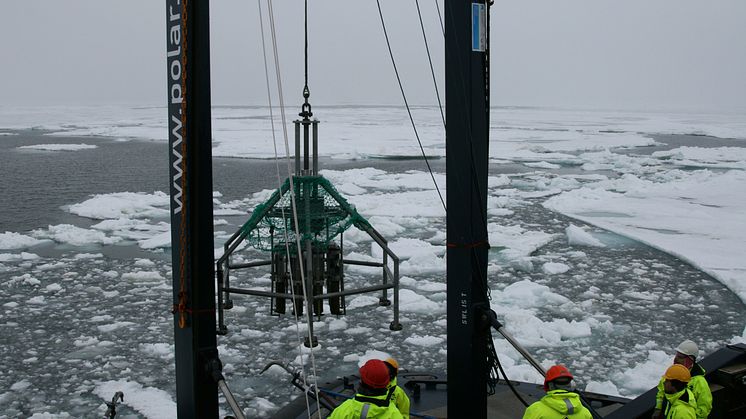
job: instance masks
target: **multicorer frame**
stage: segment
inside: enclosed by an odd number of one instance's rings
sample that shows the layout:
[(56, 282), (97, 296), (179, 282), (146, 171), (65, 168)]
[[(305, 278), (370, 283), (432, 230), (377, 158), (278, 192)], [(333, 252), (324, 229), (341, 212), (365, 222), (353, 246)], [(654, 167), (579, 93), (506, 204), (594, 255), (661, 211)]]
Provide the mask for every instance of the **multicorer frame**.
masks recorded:
[[(310, 105), (304, 104), (301, 120), (295, 120), (295, 174), (283, 183), (266, 202), (256, 207), (249, 219), (224, 245), (224, 254), (217, 260), (218, 334), (227, 334), (224, 311), (233, 307), (232, 294), (254, 295), (270, 298), (270, 314), (275, 315), (286, 314), (286, 301), (291, 299), (293, 312), (299, 316), (303, 314), (303, 305), (311, 313), (319, 317), (323, 314), (323, 300), (328, 300), (331, 315), (346, 315), (345, 296), (380, 291), (379, 306), (389, 306), (388, 290), (393, 289), (393, 320), (388, 327), (392, 330), (402, 330), (399, 320), (399, 259), (388, 246), (387, 240), (341, 196), (328, 179), (318, 174), (318, 119), (311, 120)], [(342, 236), (344, 231), (353, 226), (368, 234), (382, 250), (382, 260), (378, 262), (345, 259)], [(256, 267), (271, 266), (271, 286), (269, 291), (231, 287), (231, 271)], [(382, 280), (380, 284), (346, 289), (344, 265), (356, 265), (382, 268)], [(245, 262), (237, 253), (248, 248), (269, 253), (269, 259)], [(317, 345), (317, 340), (313, 334), (313, 325), (309, 323), (309, 333), (304, 344), (308, 347)], [(313, 153), (311, 166), (309, 156), (309, 136), (311, 129)], [(301, 127), (303, 132), (303, 164), (301, 168)]]

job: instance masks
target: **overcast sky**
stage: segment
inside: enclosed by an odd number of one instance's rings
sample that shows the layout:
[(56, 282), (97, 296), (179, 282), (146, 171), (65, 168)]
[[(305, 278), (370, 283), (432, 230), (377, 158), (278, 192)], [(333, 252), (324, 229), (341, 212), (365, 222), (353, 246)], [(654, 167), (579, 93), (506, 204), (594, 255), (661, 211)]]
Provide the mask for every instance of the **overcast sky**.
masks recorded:
[[(719, 110), (746, 110), (746, 0), (496, 0), (492, 10), (492, 96), (494, 105), (561, 106), (592, 108)], [(165, 0), (129, 0), (121, 2), (98, 0), (4, 0), (0, 6), (0, 104), (17, 105), (122, 103), (140, 105), (160, 105), (166, 102), (165, 24)], [(402, 104), (386, 48), (375, 0), (311, 0), (309, 7), (311, 104)], [(213, 104), (267, 104), (257, 0), (213, 0), (211, 6)], [(436, 101), (414, 0), (380, 0), (404, 86), (411, 103), (433, 105)], [(275, 0), (274, 6), (284, 90), (287, 104), (301, 104), (302, 74), (302, 25), (303, 1), (299, 0)], [(441, 91), (443, 67), (442, 37), (434, 0), (419, 0)]]

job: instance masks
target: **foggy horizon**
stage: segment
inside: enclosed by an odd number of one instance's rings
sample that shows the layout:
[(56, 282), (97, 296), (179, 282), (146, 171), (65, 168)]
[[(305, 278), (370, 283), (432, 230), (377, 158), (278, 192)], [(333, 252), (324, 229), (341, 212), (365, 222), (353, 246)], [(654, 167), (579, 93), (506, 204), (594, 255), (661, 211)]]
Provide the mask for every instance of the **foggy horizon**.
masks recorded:
[[(746, 110), (746, 28), (741, 22), (746, 13), (746, 2), (727, 0), (710, 3), (668, 0), (652, 3), (639, 0), (618, 3), (587, 1), (557, 2), (539, 0), (528, 2), (496, 2), (491, 9), (491, 106), (550, 107), (585, 109), (736, 111)], [(102, 4), (93, 0), (73, 0), (63, 4), (34, 1), (4, 4), (0, 22), (0, 34), (6, 41), (0, 47), (5, 62), (0, 80), (0, 105), (92, 105), (125, 104), (143, 106), (166, 106), (165, 2), (140, 0), (121, 4)], [(330, 0), (309, 3), (309, 82), (311, 105), (403, 105), (387, 50), (375, 2), (354, 3)], [(211, 2), (211, 68), (213, 105), (268, 105), (257, 3), (225, 0)], [(437, 105), (415, 3), (382, 1), (381, 5), (392, 47), (410, 105)], [(286, 107), (301, 106), (303, 81), (303, 2), (275, 2), (274, 9)], [(419, 1), (442, 101), (444, 97), (443, 72), (443, 41), (435, 1)], [(265, 37), (269, 47), (268, 23), (265, 18)], [(266, 17), (267, 2), (261, 4)], [(279, 105), (273, 92), (273, 105)]]

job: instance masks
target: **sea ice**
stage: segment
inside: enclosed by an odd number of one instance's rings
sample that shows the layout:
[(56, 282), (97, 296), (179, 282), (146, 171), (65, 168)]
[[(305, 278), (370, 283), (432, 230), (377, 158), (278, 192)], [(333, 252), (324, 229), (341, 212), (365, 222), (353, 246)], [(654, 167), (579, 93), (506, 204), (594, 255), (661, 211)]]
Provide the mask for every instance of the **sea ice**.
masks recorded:
[(566, 233), (568, 244), (573, 245), (602, 247), (606, 246), (602, 242), (594, 237), (589, 233), (582, 228), (574, 225), (571, 225), (566, 228)]
[(542, 265), (542, 270), (546, 273), (551, 275), (554, 274), (559, 274), (564, 273), (570, 270), (570, 266), (563, 263), (553, 262), (549, 262)]
[(4, 233), (0, 233), (0, 250), (6, 250), (25, 249), (38, 244), (45, 242), (44, 241), (25, 235), (19, 233), (11, 232), (6, 232)]
[(20, 146), (16, 148), (21, 149), (41, 150), (45, 151), (75, 151), (89, 149), (94, 149), (98, 147), (96, 145), (88, 144), (35, 144), (37, 145)]

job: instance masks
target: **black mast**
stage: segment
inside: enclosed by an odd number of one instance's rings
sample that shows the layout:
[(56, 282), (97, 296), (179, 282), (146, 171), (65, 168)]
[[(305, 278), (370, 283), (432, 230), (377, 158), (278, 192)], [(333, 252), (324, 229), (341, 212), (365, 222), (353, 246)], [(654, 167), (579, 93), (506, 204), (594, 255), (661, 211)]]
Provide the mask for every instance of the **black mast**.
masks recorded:
[(212, 193), (209, 28), (209, 0), (166, 0), (166, 24), (169, 146), (173, 283), (173, 300), (177, 406), (178, 418), (218, 418), (218, 400), (217, 385), (211, 374), (218, 367), (215, 316), (215, 296)]
[(486, 1), (476, 2), (469, 0), (445, 0), (446, 119), (447, 209), (447, 259), (448, 417), (485, 418), (487, 413), (486, 403), (487, 391), (487, 339), (490, 335), (489, 324), (484, 321), (485, 311), (489, 309), (487, 298), (487, 257), (488, 247), (486, 223), (487, 172), (488, 168), (488, 130), (489, 94), (487, 80), (487, 21), (488, 5)]

